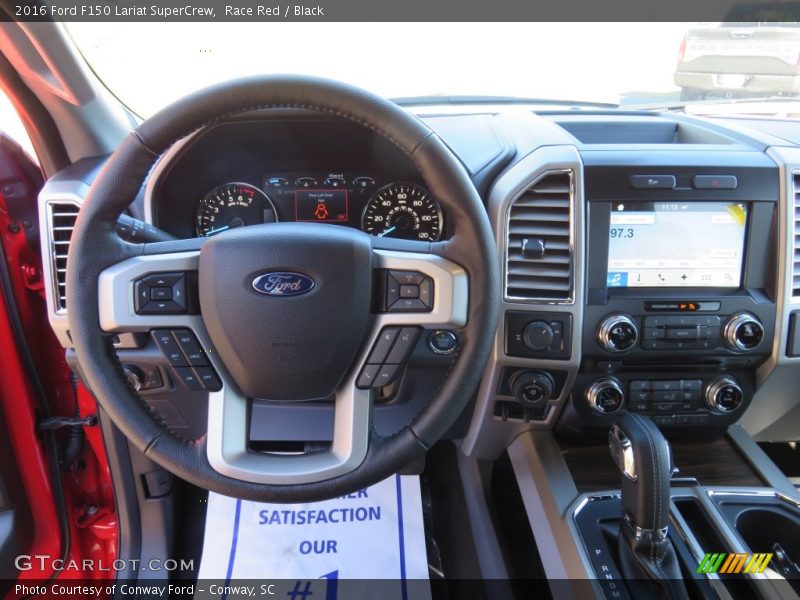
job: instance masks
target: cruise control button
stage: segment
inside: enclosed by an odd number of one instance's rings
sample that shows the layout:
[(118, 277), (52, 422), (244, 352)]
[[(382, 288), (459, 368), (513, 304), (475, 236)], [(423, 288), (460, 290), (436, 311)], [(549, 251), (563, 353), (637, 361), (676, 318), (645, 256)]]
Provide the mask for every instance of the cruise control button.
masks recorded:
[(206, 366), (197, 366), (194, 370), (199, 380), (204, 388), (209, 391), (219, 391), (222, 387), (221, 382), (217, 374), (212, 367)]
[(201, 366), (209, 364), (200, 345), (191, 331), (186, 329), (172, 331), (173, 335), (187, 358), (190, 365), (195, 366)]
[(364, 366), (357, 382), (357, 387), (361, 389), (368, 389), (374, 387), (376, 387), (375, 380), (378, 373), (381, 368), (381, 365), (371, 365), (369, 364)]
[(203, 390), (203, 384), (197, 376), (192, 368), (188, 367), (174, 367), (174, 370), (179, 379), (185, 386), (191, 390)]
[(172, 366), (184, 366), (188, 364), (186, 359), (181, 351), (179, 346), (169, 330), (154, 330), (152, 333), (154, 340), (168, 360)]
[(419, 329), (415, 327), (404, 327), (400, 332), (393, 346), (386, 359), (386, 363), (393, 364), (401, 364), (405, 361), (415, 344), (419, 334)]
[(367, 363), (372, 364), (379, 364), (383, 363), (397, 336), (400, 330), (400, 327), (386, 327), (381, 330), (367, 359)]

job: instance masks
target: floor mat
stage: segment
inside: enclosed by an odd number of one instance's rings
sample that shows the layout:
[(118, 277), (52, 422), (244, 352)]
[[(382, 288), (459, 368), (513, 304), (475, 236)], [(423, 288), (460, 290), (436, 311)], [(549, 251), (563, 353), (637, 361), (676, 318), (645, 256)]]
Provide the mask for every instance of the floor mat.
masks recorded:
[(245, 501), (209, 493), (203, 550), (195, 597), (209, 597), (207, 588), (225, 592), (225, 598), (250, 597), (250, 586), (274, 585), (275, 596), (322, 600), (379, 596), (381, 600), (430, 598), (427, 562), (419, 477), (397, 475), (350, 495), (322, 502), (303, 504), (274, 504)]

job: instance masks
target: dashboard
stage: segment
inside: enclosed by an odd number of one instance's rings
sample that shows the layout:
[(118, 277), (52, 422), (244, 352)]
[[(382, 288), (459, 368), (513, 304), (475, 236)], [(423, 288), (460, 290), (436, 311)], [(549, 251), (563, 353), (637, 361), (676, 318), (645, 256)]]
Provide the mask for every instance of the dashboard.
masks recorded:
[[(624, 113), (611, 110), (512, 110), (476, 106), (462, 115), (431, 106), (418, 114), (458, 156), (485, 202), (501, 262), (502, 286), (491, 291), (504, 299), (494, 347), (473, 406), (453, 432), (468, 453), (492, 458), (525, 429), (550, 429), (568, 437), (604, 436), (615, 417), (625, 411), (647, 415), (666, 430), (700, 438), (737, 422), (774, 439), (790, 436), (796, 422), (782, 417), (800, 404), (793, 391), (800, 383), (800, 313), (795, 228), (795, 195), (800, 193), (800, 149), (753, 124), (647, 112)], [(353, 123), (296, 110), (275, 110), (235, 117), (190, 135), (163, 155), (130, 211), (132, 215), (186, 240), (259, 223), (301, 221), (356, 228), (375, 236), (444, 241), (453, 235), (452, 222), (427, 190), (413, 162), (382, 137)], [(202, 432), (206, 410), (197, 393), (174, 381), (159, 349), (146, 336), (122, 334), (117, 347), (122, 364), (138, 372), (142, 396), (176, 428)], [(387, 436), (407, 422), (439, 386), (452, 358), (436, 352), (435, 340), (421, 334), (397, 383), (375, 393), (375, 424)], [(328, 439), (333, 422), (331, 406), (287, 407), (255, 400), (249, 430), (255, 448), (301, 442), (295, 438), (310, 427), (315, 441)], [(40, 198), (40, 212), (49, 216), (60, 203), (80, 204), (102, 158), (88, 165), (77, 165), (48, 182)], [(51, 324), (68, 348), (66, 307), (57, 298), (64, 266), (57, 254), (60, 233), (46, 217), (42, 238), (56, 259), (47, 275)]]
[(381, 137), (363, 134), (362, 128), (337, 121), (292, 121), (239, 121), (220, 125), (189, 139), (174, 151), (168, 170), (155, 174), (152, 193), (145, 199), (155, 224), (178, 237), (211, 236), (234, 228), (261, 223), (284, 222), (305, 222), (324, 223), (357, 228), (375, 236), (424, 241), (438, 241), (445, 233), (446, 218), (437, 200), (431, 197), (409, 160)]

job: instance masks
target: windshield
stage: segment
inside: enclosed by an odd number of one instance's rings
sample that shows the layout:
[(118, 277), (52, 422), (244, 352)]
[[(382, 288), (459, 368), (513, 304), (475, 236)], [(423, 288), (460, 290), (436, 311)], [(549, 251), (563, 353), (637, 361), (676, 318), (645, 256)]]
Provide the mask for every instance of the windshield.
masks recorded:
[(69, 23), (65, 25), (82, 54), (107, 87), (140, 116), (146, 117), (176, 98), (213, 83), (242, 76), (266, 73), (289, 73), (318, 75), (349, 82), (389, 98), (430, 97), (480, 96), (657, 106), (690, 104), (742, 106), (742, 112), (775, 112), (773, 99), (780, 99), (782, 117), (799, 111), (787, 108), (785, 101), (800, 94), (800, 28), (740, 21), (761, 21), (753, 16), (741, 15), (737, 28), (718, 23), (285, 23), (264, 23)]

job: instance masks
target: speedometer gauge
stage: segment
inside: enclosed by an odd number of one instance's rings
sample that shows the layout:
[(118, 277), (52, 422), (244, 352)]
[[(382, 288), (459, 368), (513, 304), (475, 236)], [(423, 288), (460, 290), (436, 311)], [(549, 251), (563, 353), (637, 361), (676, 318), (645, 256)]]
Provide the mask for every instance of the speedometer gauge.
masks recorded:
[(247, 225), (277, 221), (277, 213), (271, 200), (263, 191), (249, 184), (243, 183), (227, 183), (213, 189), (202, 198), (197, 209), (196, 228), (198, 236), (209, 236), (230, 229)]
[(417, 185), (406, 183), (392, 183), (378, 190), (369, 200), (364, 210), (362, 218), (362, 230), (375, 236), (417, 240), (437, 241), (442, 233), (442, 215), (441, 208), (425, 189)]

